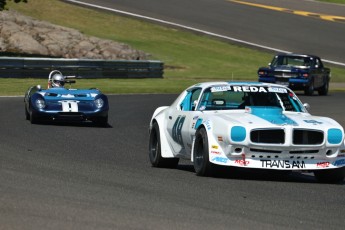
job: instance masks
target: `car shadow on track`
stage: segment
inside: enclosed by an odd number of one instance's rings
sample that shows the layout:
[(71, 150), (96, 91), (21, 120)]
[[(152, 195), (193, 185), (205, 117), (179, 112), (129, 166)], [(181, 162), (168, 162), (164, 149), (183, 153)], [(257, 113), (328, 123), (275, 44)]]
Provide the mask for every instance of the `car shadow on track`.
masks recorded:
[(84, 127), (101, 128), (113, 128), (113, 126), (108, 123), (105, 125), (99, 125), (92, 122), (85, 121), (79, 122), (81, 121), (76, 122), (78, 121), (42, 121), (39, 123), (34, 125), (56, 126), (67, 126), (80, 127)]

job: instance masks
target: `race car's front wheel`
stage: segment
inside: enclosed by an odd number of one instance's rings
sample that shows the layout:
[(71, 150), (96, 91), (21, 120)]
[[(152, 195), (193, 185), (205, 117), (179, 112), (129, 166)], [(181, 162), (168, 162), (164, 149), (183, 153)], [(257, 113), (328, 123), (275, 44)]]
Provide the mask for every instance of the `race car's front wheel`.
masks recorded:
[(152, 127), (150, 134), (149, 145), (149, 157), (151, 164), (154, 167), (169, 168), (176, 168), (178, 164), (179, 160), (179, 158), (163, 158), (161, 154), (161, 149), (160, 132), (158, 124), (155, 122)]
[(343, 168), (330, 169), (318, 170), (314, 171), (314, 174), (317, 180), (322, 183), (339, 183), (343, 182), (345, 175), (345, 167), (341, 167)]
[(205, 128), (200, 128), (196, 133), (194, 146), (193, 153), (193, 157), (194, 168), (197, 176), (212, 176), (213, 174), (213, 166), (212, 164), (209, 160), (209, 150), (207, 134)]
[(32, 109), (29, 114), (29, 117), (31, 124), (38, 124), (39, 122), (37, 116), (33, 113)]
[(30, 115), (26, 107), (25, 108), (25, 116), (26, 120), (30, 120)]

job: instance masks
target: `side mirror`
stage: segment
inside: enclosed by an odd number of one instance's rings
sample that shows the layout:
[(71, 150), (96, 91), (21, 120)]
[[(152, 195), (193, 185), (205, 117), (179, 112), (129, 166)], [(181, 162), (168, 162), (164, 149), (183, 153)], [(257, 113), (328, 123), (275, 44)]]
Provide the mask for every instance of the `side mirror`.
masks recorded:
[(308, 103), (304, 103), (303, 105), (307, 111), (308, 110), (310, 109), (310, 105)]

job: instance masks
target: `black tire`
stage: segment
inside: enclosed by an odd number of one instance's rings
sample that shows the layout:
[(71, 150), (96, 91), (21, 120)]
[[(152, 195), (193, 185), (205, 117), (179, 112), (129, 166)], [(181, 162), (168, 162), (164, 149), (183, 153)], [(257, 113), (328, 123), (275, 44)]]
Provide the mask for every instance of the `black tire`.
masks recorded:
[(28, 111), (27, 110), (26, 105), (25, 107), (25, 116), (26, 120), (30, 120), (30, 115)]
[(30, 120), (31, 124), (38, 124), (39, 122), (37, 117), (31, 110), (29, 116), (30, 116)]
[(343, 168), (330, 169), (318, 170), (314, 171), (314, 174), (318, 182), (323, 183), (340, 183), (344, 181), (345, 173), (345, 167), (341, 167)]
[(310, 84), (304, 91), (305, 95), (312, 96), (314, 92), (314, 80), (312, 79)]
[(151, 164), (153, 167), (166, 168), (176, 168), (178, 164), (179, 160), (179, 158), (163, 158), (161, 154), (161, 149), (160, 132), (158, 124), (155, 122), (152, 127), (150, 134), (149, 141), (149, 157)]
[(319, 95), (324, 96), (326, 96), (328, 94), (329, 88), (329, 81), (327, 80), (323, 86), (318, 90)]
[(202, 127), (202, 128), (198, 129), (196, 133), (194, 146), (193, 153), (193, 162), (195, 171), (197, 176), (214, 176), (214, 169), (213, 165), (209, 160), (209, 151), (208, 153), (209, 148), (207, 134), (206, 130)]

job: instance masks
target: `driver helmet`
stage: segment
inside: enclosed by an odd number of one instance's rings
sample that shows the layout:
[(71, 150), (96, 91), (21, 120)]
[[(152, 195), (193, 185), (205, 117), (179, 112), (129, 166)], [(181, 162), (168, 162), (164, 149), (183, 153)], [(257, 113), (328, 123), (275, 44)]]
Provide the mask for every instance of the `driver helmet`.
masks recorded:
[(52, 76), (51, 85), (53, 88), (62, 87), (63, 87), (65, 83), (65, 79), (63, 75), (59, 73), (56, 74)]

